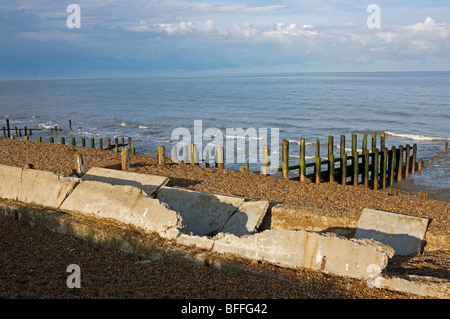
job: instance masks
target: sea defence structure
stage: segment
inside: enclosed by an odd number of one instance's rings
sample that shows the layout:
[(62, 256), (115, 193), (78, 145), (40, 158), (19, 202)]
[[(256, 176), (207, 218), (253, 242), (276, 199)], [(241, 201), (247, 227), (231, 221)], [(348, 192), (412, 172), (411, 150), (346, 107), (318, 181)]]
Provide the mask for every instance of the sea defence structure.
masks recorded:
[[(395, 250), (386, 242), (378, 241), (363, 233), (359, 233), (358, 238), (348, 238), (332, 233), (326, 233), (300, 229), (294, 230), (273, 229), (259, 230), (269, 206), (269, 201), (251, 201), (244, 198), (199, 192), (166, 186), (169, 179), (165, 177), (93, 167), (81, 177), (67, 177), (44, 171), (0, 165), (0, 197), (25, 203), (47, 207), (65, 214), (75, 213), (100, 220), (110, 219), (139, 228), (145, 232), (158, 233), (160, 237), (185, 246), (191, 246), (221, 254), (231, 254), (243, 258), (269, 262), (283, 267), (312, 269), (330, 274), (371, 281), (380, 287), (400, 289), (389, 285), (394, 281), (380, 278), (380, 273), (387, 265), (390, 258), (395, 254)], [(424, 239), (426, 228), (419, 228), (419, 235), (409, 236)], [(433, 295), (433, 290), (426, 288), (422, 294)], [(368, 229), (363, 219), (360, 225)]]

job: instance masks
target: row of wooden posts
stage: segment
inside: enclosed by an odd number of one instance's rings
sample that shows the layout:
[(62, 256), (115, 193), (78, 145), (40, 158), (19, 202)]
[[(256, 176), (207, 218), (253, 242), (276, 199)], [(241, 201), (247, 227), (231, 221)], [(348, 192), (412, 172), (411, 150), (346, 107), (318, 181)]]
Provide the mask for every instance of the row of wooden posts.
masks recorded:
[[(320, 156), (320, 142), (317, 137), (314, 162), (307, 163), (305, 157), (305, 138), (300, 139), (300, 157), (298, 165), (289, 165), (289, 152), (290, 144), (288, 139), (282, 139), (282, 165), (279, 170), (285, 179), (289, 179), (289, 171), (299, 170), (299, 176), (292, 178), (302, 181), (309, 179), (316, 183), (327, 182), (338, 182), (344, 185), (357, 185), (362, 184), (367, 187), (371, 187), (376, 190), (380, 188), (384, 188), (397, 182), (401, 182), (403, 178), (408, 178), (410, 174), (415, 174), (416, 170), (421, 171), (422, 167), (427, 164), (421, 158), (417, 161), (417, 144), (395, 147), (394, 145), (389, 149), (385, 147), (385, 132), (380, 132), (380, 148), (377, 148), (377, 133), (373, 132), (371, 148), (369, 151), (367, 140), (368, 136), (364, 134), (362, 142), (362, 153), (357, 152), (357, 134), (352, 134), (351, 154), (347, 154), (345, 150), (345, 135), (340, 135), (340, 157), (334, 157), (334, 136), (328, 136), (328, 150), (327, 159)], [(193, 165), (200, 165), (196, 157), (196, 144), (190, 144), (189, 152), (185, 151), (185, 162), (189, 162)], [(270, 162), (270, 149), (264, 145), (263, 152), (263, 160), (261, 174), (267, 175)], [(223, 146), (219, 145), (216, 153), (215, 166), (220, 169), (224, 169), (224, 153)], [(165, 165), (165, 150), (164, 146), (159, 145), (157, 151), (158, 165)], [(249, 165), (246, 161), (240, 171), (249, 171)], [(307, 167), (311, 167), (315, 170), (313, 174), (306, 174)], [(205, 166), (209, 168), (209, 159), (205, 157)], [(448, 153), (448, 143), (446, 143), (445, 152)], [(327, 166), (325, 170), (321, 170), (323, 166)]]

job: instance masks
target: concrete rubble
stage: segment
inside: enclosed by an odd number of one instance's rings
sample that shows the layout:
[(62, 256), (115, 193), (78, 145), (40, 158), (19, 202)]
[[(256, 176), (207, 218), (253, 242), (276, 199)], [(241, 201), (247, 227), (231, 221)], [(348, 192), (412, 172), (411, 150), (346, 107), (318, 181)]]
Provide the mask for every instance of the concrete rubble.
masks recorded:
[[(393, 216), (388, 213), (368, 210), (363, 213), (357, 229), (355, 238), (348, 238), (329, 232), (321, 232), (316, 229), (312, 230), (260, 229), (264, 218), (270, 209), (268, 201), (249, 201), (244, 198), (212, 194), (165, 186), (169, 178), (101, 168), (93, 168), (80, 178), (64, 177), (48, 172), (0, 165), (0, 197), (48, 207), (68, 212), (73, 212), (92, 217), (113, 219), (126, 224), (130, 224), (146, 231), (155, 232), (164, 238), (186, 246), (192, 246), (209, 251), (273, 263), (285, 267), (306, 268), (331, 274), (366, 280), (374, 286), (398, 290), (403, 288), (415, 291), (413, 287), (419, 287), (416, 293), (428, 296), (433, 294), (434, 289), (407, 283), (401, 278), (384, 278), (381, 273), (394, 253), (404, 253), (394, 243), (361, 231), (371, 229), (368, 225), (373, 219), (366, 219), (366, 214), (378, 214), (383, 217), (406, 218), (405, 216)], [(408, 219), (408, 225), (418, 225), (418, 232), (409, 227), (408, 239), (424, 239), (428, 220)], [(377, 224), (381, 233), (388, 233), (381, 224)], [(133, 247), (128, 247), (126, 251), (133, 251)], [(413, 250), (416, 251), (418, 246), (414, 244)], [(396, 220), (396, 224), (404, 222)]]

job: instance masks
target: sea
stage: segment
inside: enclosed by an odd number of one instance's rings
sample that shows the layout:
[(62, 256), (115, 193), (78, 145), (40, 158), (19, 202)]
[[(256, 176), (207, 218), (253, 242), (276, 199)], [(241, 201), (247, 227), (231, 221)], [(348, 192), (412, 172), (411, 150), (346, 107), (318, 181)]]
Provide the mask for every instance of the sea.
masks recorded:
[[(450, 201), (450, 159), (444, 152), (446, 142), (450, 142), (450, 72), (369, 72), (363, 73), (232, 74), (201, 74), (116, 78), (5, 80), (0, 81), (0, 128), (9, 120), (11, 127), (39, 129), (30, 137), (35, 141), (39, 135), (47, 142), (52, 135), (58, 144), (63, 136), (69, 144), (72, 137), (86, 140), (87, 146), (94, 137), (97, 146), (101, 137), (105, 146), (107, 138), (131, 138), (138, 155), (155, 156), (159, 145), (165, 146), (166, 152), (181, 161), (184, 157), (184, 146), (191, 142), (199, 145), (201, 158), (207, 148), (214, 154), (214, 146), (224, 143), (226, 157), (225, 168), (236, 170), (243, 166), (242, 158), (249, 160), (251, 172), (261, 169), (263, 144), (269, 146), (272, 163), (281, 163), (281, 140), (290, 140), (290, 165), (298, 165), (300, 138), (306, 139), (306, 162), (313, 161), (318, 138), (322, 157), (327, 157), (328, 136), (333, 136), (335, 157), (340, 154), (340, 136), (344, 135), (346, 139), (345, 151), (350, 155), (352, 133), (357, 135), (358, 150), (362, 148), (363, 135), (367, 134), (368, 146), (370, 150), (372, 133), (377, 132), (377, 148), (380, 142), (380, 132), (385, 132), (387, 148), (417, 144), (417, 158), (428, 160), (436, 155), (438, 159), (394, 187), (411, 192), (427, 191), (433, 199)], [(62, 130), (55, 133), (50, 130), (56, 126)]]

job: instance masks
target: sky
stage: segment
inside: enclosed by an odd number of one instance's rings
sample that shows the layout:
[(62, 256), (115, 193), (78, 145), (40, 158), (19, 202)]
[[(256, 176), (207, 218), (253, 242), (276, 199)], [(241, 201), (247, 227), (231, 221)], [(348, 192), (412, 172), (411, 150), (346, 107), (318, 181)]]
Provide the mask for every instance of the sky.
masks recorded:
[[(144, 0), (2, 0), (0, 4), (0, 79), (105, 77), (120, 76), (143, 76), (164, 74), (326, 72), (406, 71), (450, 71), (450, 1), (386, 0), (346, 0), (342, 1), (270, 0), (218, 1)], [(370, 4), (375, 4), (379, 10), (367, 10)], [(80, 8), (79, 15), (71, 7), (72, 3)]]

